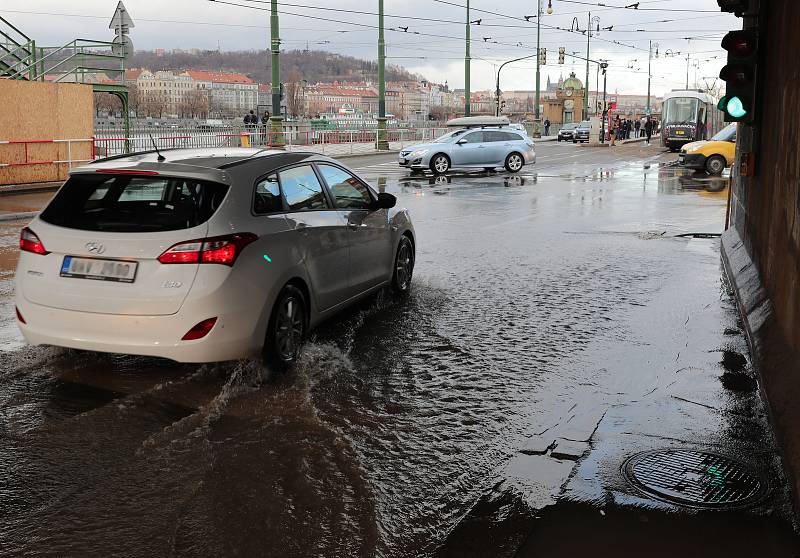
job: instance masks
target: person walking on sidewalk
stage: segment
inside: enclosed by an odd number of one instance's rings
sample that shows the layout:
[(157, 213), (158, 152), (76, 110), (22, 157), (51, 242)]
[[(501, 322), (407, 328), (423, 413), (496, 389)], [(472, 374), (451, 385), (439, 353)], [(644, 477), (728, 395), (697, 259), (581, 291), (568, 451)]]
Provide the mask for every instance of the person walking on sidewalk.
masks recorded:
[(639, 136), (640, 138), (640, 131), (641, 123), (638, 119), (634, 124), (635, 132), (634, 136), (638, 138)]
[(543, 135), (548, 136), (549, 136), (549, 132), (551, 124), (549, 120), (550, 119), (545, 119), (544, 124), (545, 134)]
[(650, 146), (650, 142), (653, 130), (653, 123), (649, 116), (645, 124), (645, 128), (646, 144)]

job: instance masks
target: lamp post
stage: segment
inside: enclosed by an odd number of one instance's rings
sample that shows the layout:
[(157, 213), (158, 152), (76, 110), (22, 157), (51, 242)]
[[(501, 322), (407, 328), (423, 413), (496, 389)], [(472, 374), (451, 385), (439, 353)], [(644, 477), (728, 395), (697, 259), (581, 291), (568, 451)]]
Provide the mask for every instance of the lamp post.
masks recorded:
[(659, 44), (657, 42), (655, 43), (651, 40), (649, 43), (648, 72), (647, 102), (646, 105), (646, 115), (650, 117), (651, 111), (651, 63), (653, 56), (653, 47), (655, 47), (655, 55), (657, 59), (658, 53)]
[(388, 150), (389, 146), (387, 137), (386, 120), (385, 81), (385, 50), (384, 27), (384, 0), (378, 0), (378, 15), (379, 23), (378, 46), (378, 105), (377, 130), (376, 146), (378, 150)]
[(467, 0), (466, 5), (466, 40), (465, 63), (465, 97), (464, 116), (470, 116), (471, 112), (470, 89), (470, 65), (471, 61), (470, 52), (471, 31), (470, 26), (470, 0)]
[(538, 56), (538, 54), (530, 55), (514, 59), (507, 61), (500, 65), (497, 72), (496, 79), (496, 116), (500, 116), (500, 97), (501, 93), (500, 86), (500, 73), (503, 67), (508, 64), (511, 63), (530, 58), (534, 56)]
[(284, 144), (281, 110), (280, 55), (279, 21), (278, 10), (278, 0), (271, 0), (271, 15), (270, 19), (271, 35), (271, 53), (272, 75), (271, 92), (272, 102), (271, 129), (273, 137), (270, 142), (273, 146), (282, 147)]

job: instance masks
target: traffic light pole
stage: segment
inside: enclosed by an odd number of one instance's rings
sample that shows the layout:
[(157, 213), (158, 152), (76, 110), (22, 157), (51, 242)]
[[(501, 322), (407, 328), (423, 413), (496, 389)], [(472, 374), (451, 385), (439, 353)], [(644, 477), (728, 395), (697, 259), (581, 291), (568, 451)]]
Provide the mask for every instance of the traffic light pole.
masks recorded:
[(378, 56), (378, 116), (377, 121), (378, 131), (376, 140), (377, 140), (377, 150), (389, 150), (386, 125), (385, 81), (385, 49), (384, 26), (384, 0), (378, 0), (379, 14)]
[(534, 56), (539, 56), (538, 55), (530, 55), (510, 60), (502, 63), (498, 69), (496, 77), (496, 116), (500, 115), (501, 100), (500, 99), (501, 94), (500, 83), (500, 73), (503, 67), (508, 64), (530, 58)]
[(470, 87), (470, 62), (471, 64), (470, 49), (471, 34), (470, 23), (470, 1), (467, 0), (466, 5), (466, 40), (465, 63), (465, 91), (464, 95), (465, 97), (464, 116), (470, 116), (471, 112)]
[(271, 54), (272, 74), (271, 93), (272, 101), (271, 132), (270, 145), (277, 147), (283, 147), (285, 144), (285, 139), (283, 133), (281, 110), (280, 54), (279, 22), (278, 11), (278, 0), (271, 0), (271, 14), (270, 18), (271, 36)]

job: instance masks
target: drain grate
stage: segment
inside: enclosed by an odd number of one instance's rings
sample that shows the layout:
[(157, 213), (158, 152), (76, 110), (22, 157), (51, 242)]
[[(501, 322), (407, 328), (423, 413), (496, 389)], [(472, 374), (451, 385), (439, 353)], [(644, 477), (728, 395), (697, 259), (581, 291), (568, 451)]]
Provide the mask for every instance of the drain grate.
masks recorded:
[(760, 500), (766, 495), (768, 487), (766, 480), (741, 463), (724, 456), (708, 452), (680, 449), (667, 449), (644, 452), (631, 457), (623, 464), (623, 472), (629, 482), (649, 495), (664, 501), (689, 507), (715, 509), (747, 506)]

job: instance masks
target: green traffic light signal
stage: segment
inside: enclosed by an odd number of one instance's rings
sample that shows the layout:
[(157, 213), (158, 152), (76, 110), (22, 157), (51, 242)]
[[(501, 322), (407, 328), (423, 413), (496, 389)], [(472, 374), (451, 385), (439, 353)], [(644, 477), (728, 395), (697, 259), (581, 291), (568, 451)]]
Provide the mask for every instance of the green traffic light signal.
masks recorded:
[(718, 105), (719, 110), (723, 111), (727, 115), (726, 121), (739, 121), (747, 117), (749, 111), (741, 97), (737, 95), (725, 95), (720, 101)]

